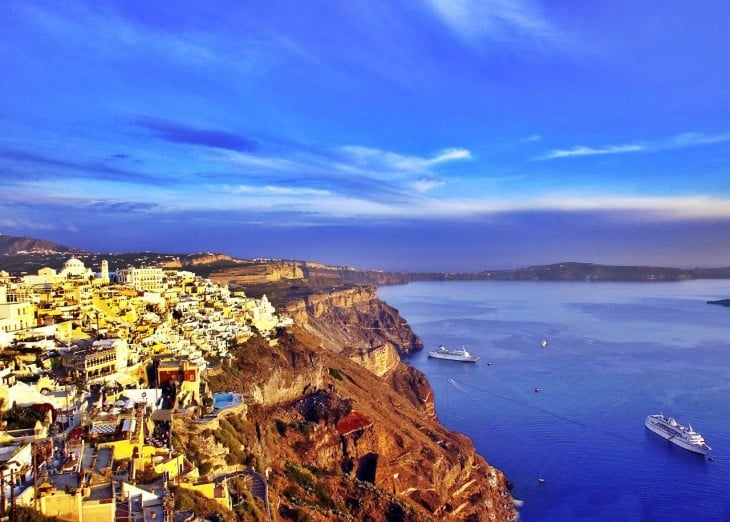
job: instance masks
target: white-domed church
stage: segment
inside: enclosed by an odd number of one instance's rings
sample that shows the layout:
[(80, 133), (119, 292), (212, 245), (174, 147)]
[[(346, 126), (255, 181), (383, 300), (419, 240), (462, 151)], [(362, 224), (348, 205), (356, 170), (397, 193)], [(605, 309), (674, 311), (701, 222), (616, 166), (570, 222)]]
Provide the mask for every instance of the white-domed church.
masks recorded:
[(86, 268), (82, 261), (74, 257), (73, 257), (66, 261), (63, 268), (59, 274), (61, 277), (68, 278), (94, 278), (94, 273), (90, 268)]

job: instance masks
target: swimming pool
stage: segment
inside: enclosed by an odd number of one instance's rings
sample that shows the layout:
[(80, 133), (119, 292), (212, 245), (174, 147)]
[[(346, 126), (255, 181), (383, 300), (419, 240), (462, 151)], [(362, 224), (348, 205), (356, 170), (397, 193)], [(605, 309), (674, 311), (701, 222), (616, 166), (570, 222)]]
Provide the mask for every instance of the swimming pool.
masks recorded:
[(213, 394), (213, 402), (214, 410), (219, 410), (236, 406), (241, 404), (242, 399), (240, 394), (227, 392), (228, 393), (219, 393)]

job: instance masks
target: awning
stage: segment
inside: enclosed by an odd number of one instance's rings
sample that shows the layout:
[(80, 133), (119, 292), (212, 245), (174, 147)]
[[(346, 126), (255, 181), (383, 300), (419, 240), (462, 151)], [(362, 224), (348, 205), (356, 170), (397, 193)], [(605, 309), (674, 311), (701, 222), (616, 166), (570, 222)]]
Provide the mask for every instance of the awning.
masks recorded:
[(99, 425), (95, 425), (90, 432), (100, 434), (113, 434), (116, 430), (116, 424), (101, 424)]

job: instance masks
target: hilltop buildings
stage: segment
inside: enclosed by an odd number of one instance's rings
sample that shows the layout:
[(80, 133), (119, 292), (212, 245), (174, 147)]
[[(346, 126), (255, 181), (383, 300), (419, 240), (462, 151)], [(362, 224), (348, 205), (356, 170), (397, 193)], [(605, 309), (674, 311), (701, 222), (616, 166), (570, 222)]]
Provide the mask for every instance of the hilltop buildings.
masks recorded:
[[(179, 480), (226, 506), (231, 504), (225, 483), (200, 482), (196, 466), (172, 449), (169, 431), (174, 413), (188, 409), (202, 415), (212, 398), (203, 377), (216, 364), (230, 356), (229, 348), (255, 334), (265, 335), (290, 321), (280, 318), (267, 298), (253, 299), (188, 272), (149, 267), (129, 267), (112, 272), (104, 261), (98, 274), (71, 257), (60, 272), (47, 267), (20, 279), (0, 272), (0, 459), (0, 518), (19, 505), (29, 505), (45, 513), (74, 521), (173, 520), (167, 480)], [(151, 488), (143, 483), (148, 477), (161, 477)]]

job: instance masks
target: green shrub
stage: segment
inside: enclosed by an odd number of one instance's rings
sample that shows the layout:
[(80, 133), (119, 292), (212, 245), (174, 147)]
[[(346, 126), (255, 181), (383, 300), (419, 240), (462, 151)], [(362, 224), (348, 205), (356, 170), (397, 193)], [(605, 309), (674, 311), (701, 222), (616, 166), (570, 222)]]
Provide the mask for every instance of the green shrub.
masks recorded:
[(202, 476), (206, 475), (209, 473), (213, 466), (211, 462), (206, 460), (199, 463), (198, 466), (199, 474)]
[(337, 506), (335, 501), (332, 497), (326, 485), (322, 483), (317, 483), (314, 487), (314, 493), (317, 498), (318, 502), (321, 506), (331, 510), (336, 510)]
[(196, 515), (211, 520), (235, 520), (236, 518), (233, 512), (223, 507), (214, 500), (208, 498), (196, 491), (186, 489), (179, 487), (174, 488), (175, 511), (192, 511)]
[(287, 463), (286, 474), (289, 481), (300, 486), (308, 491), (313, 487), (314, 481), (313, 477), (309, 472), (302, 469), (297, 465), (293, 463)]

